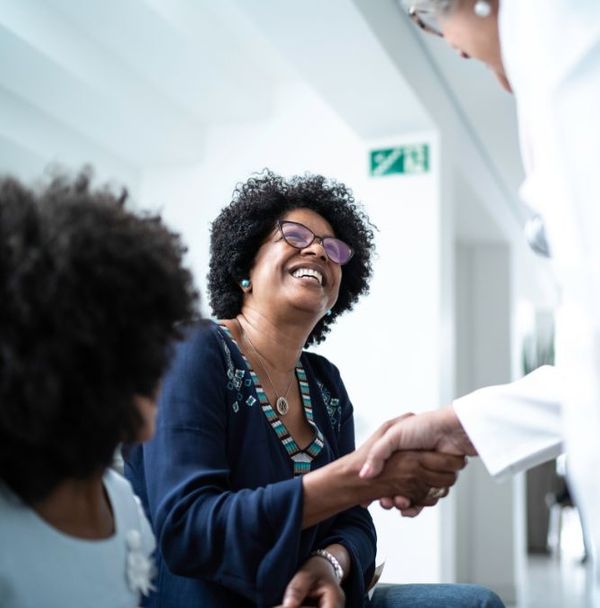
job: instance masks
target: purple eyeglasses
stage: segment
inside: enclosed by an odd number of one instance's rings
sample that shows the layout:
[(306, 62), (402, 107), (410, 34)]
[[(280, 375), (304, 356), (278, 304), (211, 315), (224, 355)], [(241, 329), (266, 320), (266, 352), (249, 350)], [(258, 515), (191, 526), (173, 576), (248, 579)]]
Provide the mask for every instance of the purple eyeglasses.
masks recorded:
[(287, 220), (278, 220), (277, 226), (281, 232), (283, 238), (287, 244), (297, 249), (303, 249), (310, 246), (316, 240), (320, 242), (329, 260), (340, 265), (348, 263), (354, 254), (353, 249), (343, 241), (333, 236), (317, 236), (307, 227), (300, 223)]

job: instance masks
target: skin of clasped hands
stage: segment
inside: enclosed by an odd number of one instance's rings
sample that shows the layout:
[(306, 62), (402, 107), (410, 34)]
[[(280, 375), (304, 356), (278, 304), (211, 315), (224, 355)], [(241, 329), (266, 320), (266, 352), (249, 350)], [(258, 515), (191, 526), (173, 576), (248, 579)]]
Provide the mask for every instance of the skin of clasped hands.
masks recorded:
[[(365, 460), (360, 472), (360, 477), (365, 480), (373, 480), (384, 474), (388, 467), (393, 466), (395, 455), (405, 450), (423, 450), (423, 456), (434, 451), (441, 455), (454, 455), (462, 457), (464, 467), (466, 463), (466, 456), (476, 456), (477, 452), (462, 426), (452, 406), (448, 406), (441, 409), (416, 415), (407, 414), (385, 423), (368, 442)], [(423, 508), (437, 503), (432, 497), (440, 498), (448, 494), (448, 488), (456, 481), (456, 477), (454, 482), (446, 487), (444, 492), (438, 492), (434, 484), (426, 497), (422, 500), (402, 493), (389, 494), (380, 498), (380, 505), (385, 509), (397, 508), (403, 516), (413, 517), (419, 514)]]
[[(416, 516), (425, 506), (433, 506), (443, 497), (447, 495), (450, 487), (456, 483), (459, 471), (466, 465), (465, 452), (444, 442), (432, 443), (430, 448), (421, 446), (428, 441), (416, 433), (415, 428), (423, 434), (421, 415), (406, 414), (383, 424), (364, 444), (355, 451), (336, 461), (345, 470), (360, 481), (350, 489), (353, 496), (352, 503), (366, 506), (374, 500), (379, 500), (385, 508), (397, 507), (404, 516)], [(330, 564), (320, 557), (311, 557), (301, 567), (287, 586), (282, 606), (286, 608), (298, 608), (311, 605), (323, 608), (342, 608), (344, 604), (344, 593)], [(417, 447), (404, 447), (403, 440)], [(367, 463), (372, 468), (366, 469)]]

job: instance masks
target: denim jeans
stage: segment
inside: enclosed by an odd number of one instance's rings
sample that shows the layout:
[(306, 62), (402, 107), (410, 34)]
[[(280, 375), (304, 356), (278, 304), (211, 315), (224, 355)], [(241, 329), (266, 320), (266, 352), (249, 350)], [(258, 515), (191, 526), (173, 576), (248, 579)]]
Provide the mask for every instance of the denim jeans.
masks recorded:
[(479, 585), (461, 584), (417, 584), (395, 585), (378, 584), (368, 608), (504, 608), (504, 604), (495, 593)]

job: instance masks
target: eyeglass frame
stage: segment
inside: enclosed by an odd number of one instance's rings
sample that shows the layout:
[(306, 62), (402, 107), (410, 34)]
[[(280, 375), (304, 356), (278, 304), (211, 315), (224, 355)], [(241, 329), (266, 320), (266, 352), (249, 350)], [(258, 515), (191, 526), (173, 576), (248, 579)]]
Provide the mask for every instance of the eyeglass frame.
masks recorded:
[(442, 38), (444, 38), (443, 32), (432, 27), (423, 21), (419, 14), (424, 12), (423, 9), (419, 9), (413, 5), (408, 8), (408, 14), (412, 21), (421, 29), (425, 32), (436, 36)]
[[(318, 236), (309, 228), (302, 223), (289, 220), (277, 220), (276, 225), (277, 228), (281, 234), (282, 239), (289, 245), (294, 248), (300, 250), (309, 247), (317, 240), (320, 244), (328, 259), (333, 263), (342, 266), (346, 265), (351, 260), (355, 253), (354, 248), (349, 245), (343, 240), (331, 235)], [(293, 244), (288, 241), (283, 230), (283, 224), (293, 224), (301, 227), (308, 231), (313, 237), (311, 241), (307, 244), (305, 246), (299, 247)], [(349, 249), (350, 253), (349, 257), (343, 264), (332, 260), (326, 249), (324, 242), (327, 239), (334, 239), (344, 244)]]
[[(412, 21), (421, 29), (425, 32), (433, 35), (440, 38), (444, 38), (444, 35), (442, 31), (434, 28), (423, 21), (423, 19), (419, 16), (419, 12), (424, 13), (423, 9), (418, 9), (414, 5), (409, 8), (408, 14)], [(464, 59), (471, 59), (470, 55), (463, 51), (458, 51), (460, 56)]]

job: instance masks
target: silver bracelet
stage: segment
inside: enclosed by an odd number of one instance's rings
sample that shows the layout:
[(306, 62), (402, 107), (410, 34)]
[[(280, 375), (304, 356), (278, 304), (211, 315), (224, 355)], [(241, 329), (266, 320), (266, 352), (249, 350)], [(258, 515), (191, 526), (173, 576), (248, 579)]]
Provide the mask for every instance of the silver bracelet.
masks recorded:
[(336, 578), (339, 584), (343, 580), (344, 576), (344, 572), (337, 558), (331, 553), (323, 549), (319, 549), (312, 552), (310, 556), (317, 556), (322, 558), (329, 562), (333, 569)]

